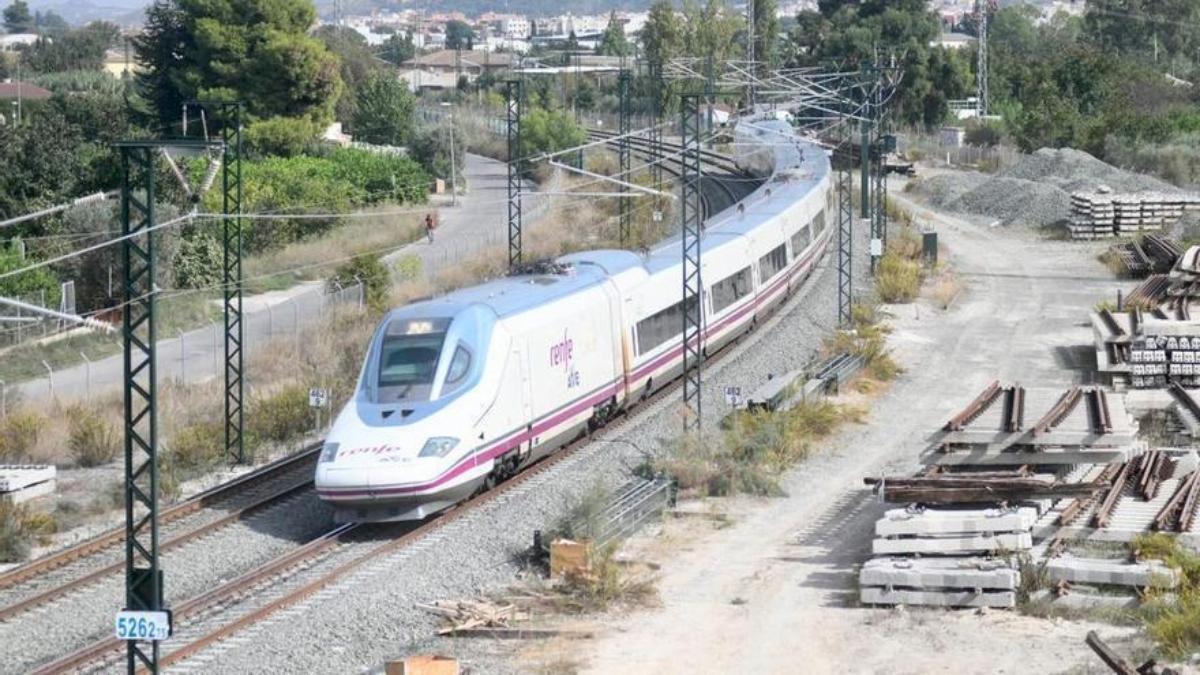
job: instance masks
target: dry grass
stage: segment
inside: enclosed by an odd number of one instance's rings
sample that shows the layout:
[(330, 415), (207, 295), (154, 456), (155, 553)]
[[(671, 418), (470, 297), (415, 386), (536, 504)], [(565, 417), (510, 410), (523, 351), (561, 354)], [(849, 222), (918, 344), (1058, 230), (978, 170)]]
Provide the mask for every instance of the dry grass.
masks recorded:
[(963, 289), (963, 284), (952, 272), (946, 271), (939, 275), (928, 291), (938, 307), (944, 310), (948, 309)]
[(841, 353), (863, 356), (865, 361), (864, 369), (867, 376), (879, 382), (889, 382), (903, 371), (887, 351), (886, 338), (891, 329), (883, 323), (877, 310), (869, 305), (857, 304), (852, 307), (852, 325), (850, 329), (835, 332), (824, 340), (823, 353), (826, 357)]
[(827, 437), (843, 424), (861, 420), (864, 412), (861, 408), (840, 405), (824, 400), (802, 402), (790, 410), (774, 412), (738, 412), (730, 416), (726, 429), (720, 437), (699, 439), (692, 435), (684, 435), (661, 444), (657, 454), (648, 458), (638, 472), (644, 474), (664, 473), (675, 478), (682, 494), (704, 496), (728, 496), (738, 494), (782, 496), (781, 478), (786, 470), (810, 455), (816, 442)]
[[(322, 279), (342, 260), (369, 253), (384, 253), (416, 240), (423, 232), (423, 212), (380, 215), (345, 219), (345, 223), (318, 237), (290, 245), (282, 249), (246, 259), (244, 272), (249, 293), (287, 286), (296, 281)], [(380, 206), (365, 213), (396, 211), (397, 206)]]

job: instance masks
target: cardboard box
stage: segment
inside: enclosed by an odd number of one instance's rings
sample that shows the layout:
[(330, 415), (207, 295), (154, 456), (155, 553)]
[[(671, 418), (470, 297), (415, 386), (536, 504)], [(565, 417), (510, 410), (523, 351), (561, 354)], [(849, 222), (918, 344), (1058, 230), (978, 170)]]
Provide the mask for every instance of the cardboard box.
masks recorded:
[(552, 542), (550, 548), (550, 574), (552, 579), (557, 579), (570, 574), (588, 574), (591, 570), (591, 566), (593, 543), (590, 539), (575, 541), (564, 539), (559, 539)]
[(420, 655), (408, 657), (397, 661), (385, 662), (385, 675), (459, 675), (460, 671), (457, 659), (452, 657), (436, 655)]

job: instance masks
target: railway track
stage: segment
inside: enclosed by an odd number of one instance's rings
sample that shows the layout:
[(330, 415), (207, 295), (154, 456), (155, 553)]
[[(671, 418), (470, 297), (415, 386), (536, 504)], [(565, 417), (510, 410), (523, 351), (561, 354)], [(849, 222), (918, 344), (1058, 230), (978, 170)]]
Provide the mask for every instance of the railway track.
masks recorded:
[[(320, 446), (312, 445), (300, 452), (278, 460), (164, 510), (160, 516), (160, 551), (169, 551), (231, 525), (261, 510), (289, 499), (311, 488), (315, 462)], [(114, 529), (63, 550), (38, 559), (0, 575), (0, 621), (6, 621), (106, 579), (124, 572), (124, 529)]]
[[(506, 496), (550, 471), (590, 443), (590, 435), (582, 435), (550, 456), (501, 484), (423, 523), (347, 524), (335, 526), (323, 535), (224, 584), (172, 606), (174, 634), (163, 644), (159, 664), (163, 668), (178, 664), (242, 630), (299, 603), (374, 562), (379, 562), (417, 544), (488, 504)], [(126, 643), (115, 638), (105, 638), (29, 671), (35, 675), (106, 671), (123, 663)], [(681, 382), (676, 380), (638, 404), (630, 411), (635, 413), (677, 392)], [(605, 430), (617, 429), (636, 418), (628, 412), (611, 420)]]
[[(701, 159), (704, 164), (722, 169), (722, 173), (702, 175), (701, 196), (703, 218), (708, 218), (729, 208), (758, 188), (763, 182), (743, 172), (732, 158), (712, 151), (701, 150)], [(682, 145), (664, 142), (662, 146), (667, 157), (662, 158), (662, 170), (679, 178), (683, 172)], [(629, 137), (631, 152), (648, 161), (654, 159), (653, 145), (649, 139), (638, 137)], [(591, 130), (588, 134), (590, 140), (610, 140), (610, 145), (616, 145), (615, 133)]]

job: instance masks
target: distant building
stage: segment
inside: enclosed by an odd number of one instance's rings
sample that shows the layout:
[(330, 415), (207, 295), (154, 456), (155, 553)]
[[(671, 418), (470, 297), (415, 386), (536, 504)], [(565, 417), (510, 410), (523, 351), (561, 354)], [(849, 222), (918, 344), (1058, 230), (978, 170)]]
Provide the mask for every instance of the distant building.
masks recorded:
[(13, 34), (0, 35), (0, 51), (15, 51), (20, 48), (33, 45), (37, 40), (39, 36), (37, 34), (23, 33), (17, 33)]
[(952, 32), (946, 32), (941, 34), (938, 38), (930, 42), (930, 47), (941, 47), (949, 49), (962, 49), (971, 46), (975, 43), (976, 38), (967, 34)]
[(114, 49), (106, 51), (103, 70), (118, 79), (141, 72), (141, 67), (131, 53), (127, 54), (124, 50)]
[(456, 50), (440, 50), (408, 60), (401, 64), (399, 77), (408, 83), (410, 88), (415, 91), (423, 89), (447, 89), (457, 86), (458, 75), (463, 75), (472, 83), (484, 72), (498, 74), (510, 69), (513, 64), (513, 55), (508, 53), (497, 53), (462, 50), (460, 55)]
[(27, 82), (6, 79), (0, 83), (0, 100), (44, 100), (50, 98), (52, 92)]

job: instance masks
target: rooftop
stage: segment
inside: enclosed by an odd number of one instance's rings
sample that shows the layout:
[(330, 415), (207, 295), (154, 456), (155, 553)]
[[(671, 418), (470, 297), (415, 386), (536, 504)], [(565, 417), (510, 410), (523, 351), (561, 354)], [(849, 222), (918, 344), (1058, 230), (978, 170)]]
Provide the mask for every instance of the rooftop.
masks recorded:
[(41, 100), (48, 99), (51, 95), (50, 91), (27, 82), (20, 82), (9, 80), (0, 82), (0, 99), (17, 99), (19, 94), (21, 99), (30, 100)]

